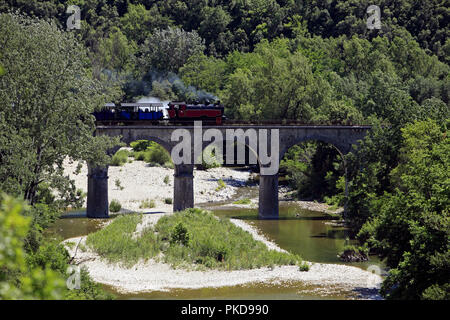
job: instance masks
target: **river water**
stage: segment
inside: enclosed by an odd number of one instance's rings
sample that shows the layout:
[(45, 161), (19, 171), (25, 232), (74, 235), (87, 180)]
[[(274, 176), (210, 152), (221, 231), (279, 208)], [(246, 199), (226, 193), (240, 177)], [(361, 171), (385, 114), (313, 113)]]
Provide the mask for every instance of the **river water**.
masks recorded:
[[(347, 230), (332, 217), (326, 214), (302, 209), (292, 202), (280, 202), (280, 220), (257, 220), (257, 209), (249, 209), (232, 206), (229, 201), (223, 203), (205, 204), (199, 206), (213, 211), (217, 216), (242, 219), (258, 228), (265, 237), (274, 242), (280, 247), (291, 252), (299, 254), (304, 260), (323, 263), (345, 264), (367, 269), (369, 265), (376, 265), (383, 268), (382, 263), (375, 257), (371, 257), (370, 262), (358, 263), (343, 263), (338, 259), (337, 254), (342, 251), (346, 243), (351, 244), (347, 239)], [(313, 287), (297, 282), (287, 282), (275, 284), (253, 284), (227, 287), (194, 289), (182, 289), (134, 294), (125, 294), (118, 292), (113, 288), (105, 285), (105, 289), (113, 293), (120, 299), (253, 299), (257, 300), (264, 299), (344, 299), (361, 297), (360, 293), (354, 292), (343, 292), (324, 287)], [(67, 214), (48, 230), (48, 235), (57, 235), (65, 239), (85, 235), (100, 229), (104, 220), (86, 219), (84, 211), (75, 211)], [(242, 194), (249, 195), (254, 195), (255, 189), (242, 190)]]

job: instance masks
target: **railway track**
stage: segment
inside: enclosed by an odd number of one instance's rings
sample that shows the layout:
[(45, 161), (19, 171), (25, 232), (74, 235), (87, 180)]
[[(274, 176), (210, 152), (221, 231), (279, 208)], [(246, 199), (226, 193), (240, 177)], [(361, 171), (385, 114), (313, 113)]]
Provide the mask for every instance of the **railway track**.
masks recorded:
[[(371, 125), (365, 124), (354, 124), (350, 123), (346, 124), (330, 123), (326, 124), (322, 123), (310, 123), (294, 120), (267, 120), (253, 121), (231, 120), (225, 120), (221, 125), (217, 125), (215, 121), (201, 120), (195, 120), (198, 121), (202, 121), (202, 125), (224, 126), (277, 126), (322, 126), (326, 127), (333, 126), (338, 126), (346, 127), (350, 126), (361, 127), (368, 127)], [(122, 120), (114, 121), (108, 120), (110, 121), (96, 121), (96, 126), (175, 126), (179, 126), (194, 125), (194, 120), (175, 121), (163, 120), (157, 121), (135, 120)]]

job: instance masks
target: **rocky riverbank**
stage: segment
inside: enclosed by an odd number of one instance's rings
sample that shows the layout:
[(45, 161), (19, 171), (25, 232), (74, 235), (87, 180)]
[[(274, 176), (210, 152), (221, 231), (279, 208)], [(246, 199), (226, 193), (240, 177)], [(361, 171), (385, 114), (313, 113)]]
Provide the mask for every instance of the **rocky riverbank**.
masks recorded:
[[(142, 161), (134, 161), (120, 166), (110, 166), (108, 173), (109, 180), (108, 185), (108, 195), (110, 201), (114, 199), (119, 201), (122, 206), (121, 213), (129, 212), (172, 212), (172, 205), (165, 202), (165, 199), (173, 199), (173, 178), (174, 170), (169, 168), (150, 166), (146, 163)], [(250, 176), (250, 171), (242, 170), (235, 170), (221, 167), (219, 168), (212, 168), (207, 171), (194, 169), (194, 195), (195, 203), (202, 203), (224, 201), (230, 199), (236, 192), (241, 187), (246, 185)], [(87, 166), (83, 162), (79, 174), (74, 174), (79, 163), (66, 160), (64, 164), (66, 173), (70, 178), (74, 180), (77, 188), (87, 192)], [(155, 206), (151, 208), (146, 208), (142, 206), (144, 201), (148, 201), (153, 200)], [(219, 180), (224, 181), (223, 185), (219, 184)]]

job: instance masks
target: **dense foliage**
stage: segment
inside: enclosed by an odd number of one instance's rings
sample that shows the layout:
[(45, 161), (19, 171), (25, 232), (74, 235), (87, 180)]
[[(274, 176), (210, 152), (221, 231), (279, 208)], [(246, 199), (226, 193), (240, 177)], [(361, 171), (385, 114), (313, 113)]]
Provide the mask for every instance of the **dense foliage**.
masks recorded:
[[(86, 270), (82, 269), (80, 273), (80, 288), (75, 290), (69, 290), (66, 285), (67, 273), (70, 261), (69, 254), (62, 245), (54, 241), (40, 239), (38, 246), (34, 248), (30, 247), (26, 240), (30, 235), (30, 220), (43, 219), (40, 215), (35, 213), (33, 208), (27, 205), (23, 201), (2, 195), (0, 201), (0, 299), (105, 299), (111, 299), (112, 296), (104, 292), (99, 285), (93, 282)], [(37, 226), (33, 228), (39, 230), (46, 225), (36, 222), (32, 222)]]
[(450, 268), (449, 252), (450, 246), (450, 142), (447, 129), (440, 128), (434, 121), (422, 121), (402, 129), (404, 139), (400, 151), (399, 165), (391, 171), (394, 189), (390, 192), (375, 198), (370, 202), (372, 215), (364, 225), (358, 235), (360, 239), (364, 240), (381, 255), (392, 269), (382, 288), (385, 295), (390, 298), (417, 299), (450, 299), (448, 276)]

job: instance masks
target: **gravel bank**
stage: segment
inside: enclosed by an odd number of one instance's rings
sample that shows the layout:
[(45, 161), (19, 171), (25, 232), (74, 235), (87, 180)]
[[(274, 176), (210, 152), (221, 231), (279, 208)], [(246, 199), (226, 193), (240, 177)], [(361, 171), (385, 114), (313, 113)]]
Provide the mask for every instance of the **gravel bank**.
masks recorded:
[[(173, 179), (174, 169), (159, 167), (152, 167), (142, 161), (134, 161), (121, 166), (110, 166), (108, 173), (109, 178), (108, 187), (108, 193), (110, 201), (114, 199), (118, 200), (122, 206), (122, 212), (172, 212), (172, 205), (164, 203), (165, 198), (173, 198)], [(194, 169), (194, 198), (196, 204), (201, 203), (223, 201), (229, 199), (235, 194), (239, 187), (246, 185), (250, 175), (249, 171), (234, 170), (227, 168), (214, 168), (207, 171), (197, 170)], [(77, 188), (87, 192), (87, 165), (83, 163), (79, 174), (74, 174), (79, 162), (70, 163), (67, 159), (64, 164), (66, 173), (70, 178), (74, 180)], [(143, 200), (155, 200), (155, 208), (140, 208), (141, 204)], [(225, 182), (226, 187), (220, 190), (216, 191), (219, 178)], [(116, 180), (120, 181), (122, 189), (116, 186)], [(167, 175), (169, 181), (167, 184), (163, 181)]]

